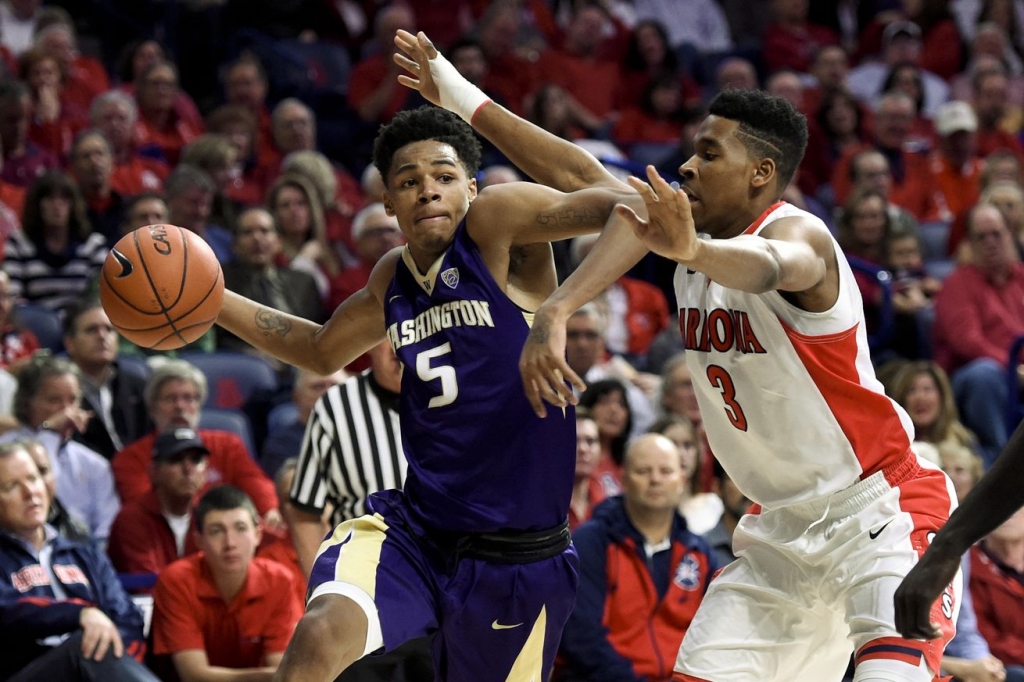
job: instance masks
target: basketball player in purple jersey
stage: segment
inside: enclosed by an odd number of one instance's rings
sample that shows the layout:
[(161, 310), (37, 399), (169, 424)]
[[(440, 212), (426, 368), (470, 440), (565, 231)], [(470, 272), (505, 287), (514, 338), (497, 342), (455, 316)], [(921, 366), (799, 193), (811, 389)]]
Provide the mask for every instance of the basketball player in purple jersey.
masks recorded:
[(566, 523), (574, 470), (576, 419), (564, 400), (542, 420), (523, 394), (517, 362), (535, 310), (557, 285), (550, 242), (602, 229), (617, 203), (626, 202), (641, 212), (644, 204), (635, 191), (611, 177), (589, 153), (553, 136), (505, 150), (513, 162), (545, 185), (515, 182), (476, 191), (479, 144), (465, 121), (474, 119), (484, 130), (498, 120), (513, 141), (531, 124), (506, 113), (476, 89), (459, 91), (449, 111), (431, 107), (400, 113), (376, 138), (373, 158), (385, 181), (385, 210), (396, 216), (409, 244), (386, 255), (375, 268), (366, 287), (343, 303), (322, 327), (227, 292), (218, 323), (255, 346), (286, 362), (323, 374), (341, 368), (386, 337), (403, 363), (400, 415), (409, 468), (404, 492), (388, 491), (370, 497), (371, 514), (339, 525), (321, 546), (311, 577), (307, 608), (274, 680), (329, 682), (357, 658), (430, 634), (438, 680), (547, 680), (565, 621), (573, 606), (578, 566)]

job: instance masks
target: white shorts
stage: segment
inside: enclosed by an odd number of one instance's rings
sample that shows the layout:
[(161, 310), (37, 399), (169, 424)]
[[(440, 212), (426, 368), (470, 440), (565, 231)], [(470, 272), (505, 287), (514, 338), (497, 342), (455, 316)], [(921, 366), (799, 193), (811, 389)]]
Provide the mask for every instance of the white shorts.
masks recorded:
[(912, 457), (823, 500), (743, 516), (733, 537), (737, 559), (715, 578), (685, 636), (675, 665), (675, 680), (707, 680), (711, 682), (840, 681), (854, 652), (856, 663), (879, 659), (920, 669), (921, 673), (908, 673), (908, 679), (931, 679), (921, 662), (937, 673), (942, 651), (954, 632), (962, 588), (960, 576), (933, 609), (932, 620), (941, 624), (944, 638), (928, 642), (902, 639), (894, 628), (893, 593), (957, 504), (949, 478), (933, 466)]

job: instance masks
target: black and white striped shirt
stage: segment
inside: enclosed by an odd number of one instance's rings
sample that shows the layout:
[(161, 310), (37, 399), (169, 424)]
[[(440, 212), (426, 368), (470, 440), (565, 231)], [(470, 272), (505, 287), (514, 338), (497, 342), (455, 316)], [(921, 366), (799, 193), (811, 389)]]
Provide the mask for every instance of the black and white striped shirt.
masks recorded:
[(372, 370), (368, 370), (328, 390), (315, 404), (307, 423), (296, 473), (290, 494), (291, 501), (299, 508), (312, 513), (321, 514), (329, 503), (334, 505), (333, 524), (365, 514), (365, 500), (371, 493), (386, 489), (401, 488), (406, 474), (407, 464), (402, 447), (397, 395), (381, 387), (372, 377)]
[(11, 235), (7, 242), (3, 268), (9, 275), (11, 293), (29, 303), (41, 305), (52, 310), (62, 310), (83, 296), (102, 267), (108, 251), (107, 239), (101, 233), (92, 233), (82, 242), (74, 243), (67, 253), (51, 254), (40, 251), (36, 243), (20, 232)]

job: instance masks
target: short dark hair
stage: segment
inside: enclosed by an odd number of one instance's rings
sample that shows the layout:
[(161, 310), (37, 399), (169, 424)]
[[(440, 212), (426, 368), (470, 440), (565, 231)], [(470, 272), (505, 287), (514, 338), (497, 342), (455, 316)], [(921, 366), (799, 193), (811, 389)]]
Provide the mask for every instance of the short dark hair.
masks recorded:
[(709, 114), (738, 122), (740, 131), (745, 134), (741, 139), (751, 158), (770, 158), (775, 162), (779, 179), (778, 190), (780, 194), (792, 179), (807, 147), (808, 133), (806, 118), (788, 101), (760, 90), (730, 89), (718, 94), (709, 105)]
[(620, 394), (626, 407), (627, 419), (622, 434), (613, 439), (610, 445), (610, 453), (615, 463), (621, 465), (624, 460), (627, 442), (632, 428), (634, 418), (626, 386), (620, 381), (616, 379), (604, 379), (590, 383), (579, 399), (579, 405), (590, 410), (592, 415), (594, 407), (599, 400), (606, 395), (614, 393)]
[(73, 336), (76, 332), (76, 326), (79, 319), (86, 313), (96, 308), (102, 308), (102, 304), (98, 296), (90, 294), (79, 299), (66, 309), (65, 314), (63, 331), (65, 336)]
[(381, 128), (374, 143), (373, 156), (374, 164), (386, 182), (394, 155), (400, 149), (409, 144), (425, 140), (432, 140), (451, 145), (455, 150), (469, 178), (474, 178), (480, 166), (481, 156), (481, 146), (471, 127), (456, 115), (442, 108), (430, 106), (424, 106), (416, 109), (399, 112), (390, 123)]
[(243, 509), (249, 512), (252, 517), (254, 525), (258, 525), (259, 517), (254, 504), (249, 496), (238, 488), (230, 485), (219, 485), (209, 490), (202, 496), (197, 504), (194, 514), (195, 520), (195, 527), (202, 533), (206, 516), (213, 511), (228, 511), (238, 509)]

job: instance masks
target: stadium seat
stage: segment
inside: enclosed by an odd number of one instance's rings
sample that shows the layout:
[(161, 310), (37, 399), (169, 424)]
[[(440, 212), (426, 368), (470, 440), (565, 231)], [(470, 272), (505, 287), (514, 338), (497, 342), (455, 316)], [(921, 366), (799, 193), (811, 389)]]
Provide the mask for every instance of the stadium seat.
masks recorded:
[(892, 302), (892, 281), (891, 274), (886, 270), (861, 259), (848, 255), (847, 259), (852, 269), (856, 272), (862, 272), (876, 279), (882, 292), (882, 297), (877, 328), (872, 334), (868, 334), (868, 343), (872, 352), (886, 347), (891, 338), (895, 328), (895, 313)]
[(947, 221), (931, 221), (920, 224), (920, 237), (922, 249), (922, 257), (927, 262), (947, 260), (947, 248), (951, 224)]
[(148, 379), (151, 369), (148, 364), (145, 356), (132, 354), (120, 354), (117, 359), (117, 363), (122, 371), (135, 375), (143, 379)]
[(298, 418), (298, 409), (295, 404), (289, 401), (278, 405), (271, 409), (267, 418), (267, 433), (270, 434), (282, 430)]
[(250, 456), (254, 458), (257, 454), (250, 421), (248, 417), (241, 411), (227, 409), (203, 408), (198, 425), (200, 429), (220, 430), (234, 433), (240, 437)]
[(1009, 432), (1024, 418), (1024, 405), (1021, 401), (1021, 392), (1017, 369), (1024, 347), (1024, 336), (1019, 336), (1014, 341), (1009, 349), (1007, 367), (1005, 376), (1007, 388), (1006, 423)]
[(269, 395), (279, 388), (277, 373), (267, 362), (255, 356), (243, 353), (224, 351), (212, 353), (193, 352), (180, 354), (180, 358), (189, 362), (202, 371), (207, 378), (209, 390), (206, 406), (230, 410), (239, 410), (254, 398)]
[(37, 338), (42, 348), (46, 348), (55, 353), (63, 351), (63, 325), (59, 313), (48, 308), (34, 304), (20, 304), (15, 307), (14, 318), (33, 333)]

